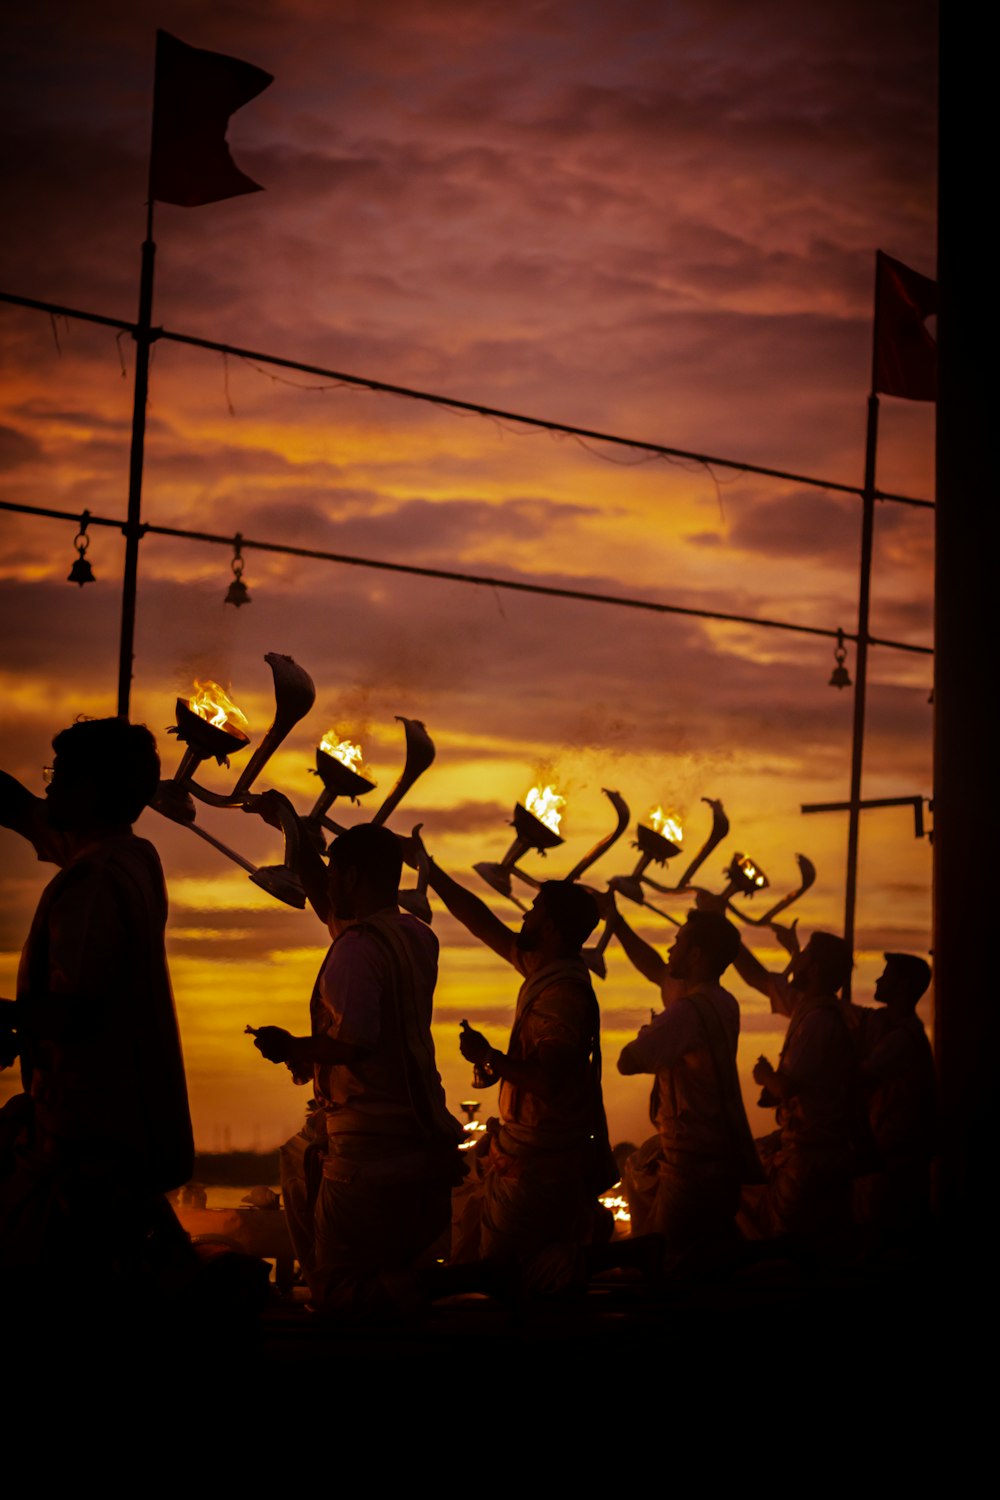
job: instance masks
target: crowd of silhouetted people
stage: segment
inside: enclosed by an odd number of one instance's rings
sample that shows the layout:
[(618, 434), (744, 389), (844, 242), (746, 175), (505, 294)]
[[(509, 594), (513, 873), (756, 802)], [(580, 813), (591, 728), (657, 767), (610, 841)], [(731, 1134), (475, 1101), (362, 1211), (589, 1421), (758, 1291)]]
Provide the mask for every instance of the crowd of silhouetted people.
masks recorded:
[[(744, 945), (720, 898), (702, 891), (665, 958), (633, 930), (606, 894), (566, 881), (543, 882), (516, 931), (430, 857), (420, 841), (365, 823), (339, 834), (324, 861), (304, 837), (300, 879), (331, 938), (298, 1034), (267, 1024), (248, 1028), (261, 1055), (311, 1090), (302, 1130), (281, 1149), (282, 1200), (311, 1308), (323, 1317), (361, 1320), (414, 1313), (433, 1299), (472, 1291), (522, 1299), (574, 1293), (601, 1271), (660, 1280), (741, 1268), (759, 1251), (836, 1254), (847, 1245), (873, 1252), (914, 1242), (927, 1226), (936, 1135), (934, 1059), (916, 1008), (932, 977), (925, 960), (889, 952), (870, 1008), (843, 999), (853, 957), (841, 937), (816, 931), (781, 973), (769, 973)], [(157, 790), (160, 771), (153, 735), (122, 720), (79, 721), (56, 736), (45, 798), (0, 775), (0, 820), (59, 870), (42, 893), (25, 945), (16, 997), (0, 1013), (0, 1065), (20, 1064), (24, 1088), (0, 1112), (0, 1267), (6, 1280), (74, 1278), (77, 1285), (197, 1284), (201, 1266), (165, 1198), (192, 1177), (193, 1147), (182, 1056), (165, 957), (166, 893), (158, 855), (131, 827)], [(448, 1108), (430, 1032), (440, 949), (432, 928), (397, 905), (402, 864), (428, 861), (430, 886), (456, 920), (517, 972), (519, 987), (510, 1035), (492, 1040), (463, 1021), (458, 1044), (491, 1107), (474, 1147)], [(602, 1096), (601, 1012), (580, 950), (603, 917), (661, 1001), (616, 1061), (621, 1074), (649, 1077), (652, 1135), (619, 1167), (610, 1148)], [(775, 1129), (753, 1140), (736, 1071), (741, 1007), (722, 982), (730, 966), (788, 1023), (778, 1059), (759, 1058), (752, 1072)], [(621, 1177), (632, 1233), (617, 1237), (600, 1199)]]

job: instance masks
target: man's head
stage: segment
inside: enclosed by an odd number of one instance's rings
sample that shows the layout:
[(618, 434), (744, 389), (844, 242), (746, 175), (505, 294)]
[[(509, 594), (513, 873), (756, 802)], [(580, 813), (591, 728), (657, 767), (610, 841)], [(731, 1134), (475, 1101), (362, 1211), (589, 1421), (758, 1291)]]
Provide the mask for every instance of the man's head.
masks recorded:
[(342, 920), (366, 916), (384, 907), (397, 905), (402, 865), (401, 845), (395, 834), (383, 827), (360, 823), (340, 834), (331, 847), (329, 857), (328, 889), (334, 916)]
[(81, 719), (56, 735), (52, 743), (55, 754), (52, 778), (47, 789), (47, 815), (53, 826), (62, 830), (130, 827), (155, 795), (160, 777), (160, 763), (153, 734), (143, 725), (134, 725), (121, 718)]
[(577, 954), (598, 923), (599, 913), (593, 895), (583, 887), (568, 881), (547, 881), (542, 884), (529, 911), (525, 913), (517, 939), (518, 947), (524, 952), (550, 951), (554, 953)]
[(875, 986), (874, 997), (877, 1002), (899, 1009), (913, 1010), (929, 986), (931, 979), (931, 968), (925, 960), (916, 955), (903, 953), (885, 953), (885, 967)]
[(848, 981), (853, 965), (851, 951), (845, 940), (831, 933), (819, 931), (813, 933), (806, 946), (793, 960), (789, 982), (798, 990), (809, 995), (837, 995)]
[(741, 939), (738, 929), (721, 913), (694, 909), (690, 912), (684, 924), (679, 928), (668, 955), (667, 971), (671, 978), (693, 981), (716, 980), (733, 961), (740, 947)]

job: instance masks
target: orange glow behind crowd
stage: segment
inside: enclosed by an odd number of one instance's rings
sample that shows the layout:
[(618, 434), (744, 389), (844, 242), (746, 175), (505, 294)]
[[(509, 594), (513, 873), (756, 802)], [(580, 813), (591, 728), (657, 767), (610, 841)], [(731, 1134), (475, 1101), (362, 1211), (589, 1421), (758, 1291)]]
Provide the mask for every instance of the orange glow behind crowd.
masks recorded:
[[(933, 275), (933, 41), (920, 5), (902, 34), (881, 10), (724, 4), (461, 7), (439, 0), (357, 7), (304, 0), (291, 12), (164, 0), (156, 22), (194, 44), (241, 55), (275, 73), (276, 84), (231, 122), (235, 157), (267, 191), (191, 210), (157, 206), (156, 324), (329, 367), (706, 453), (853, 482), (862, 474), (875, 248)], [(829, 687), (833, 640), (440, 582), (244, 548), (249, 607), (225, 606), (232, 547), (146, 534), (141, 545), (132, 717), (151, 726), (170, 776), (173, 703), (197, 680), (213, 722), (268, 725), (274, 708), (265, 651), (288, 653), (314, 677), (318, 700), (254, 785), (280, 787), (304, 814), (316, 798), (315, 745), (386, 787), (403, 765), (399, 714), (425, 721), (438, 756), (389, 822), (400, 833), (421, 822), (429, 851), (515, 927), (521, 915), (471, 872), (508, 848), (510, 810), (521, 798), (566, 844), (518, 862), (538, 880), (563, 874), (608, 831), (607, 786), (671, 841), (696, 851), (709, 828), (703, 797), (722, 799), (733, 829), (696, 878), (720, 891), (735, 850), (753, 848), (776, 899), (798, 886), (797, 851), (816, 863), (817, 883), (780, 920), (841, 930), (847, 829), (842, 813), (802, 816), (800, 805), (848, 797), (852, 694)], [(860, 508), (853, 496), (538, 433), (162, 341), (154, 347), (146, 448), (143, 518), (162, 526), (763, 617), (851, 633), (856, 623)], [(123, 539), (112, 526), (88, 530), (95, 585), (66, 584), (80, 513), (125, 514), (133, 353), (111, 330), (0, 306), (0, 497), (66, 511), (67, 522), (0, 514), (2, 766), (39, 794), (53, 734), (76, 716), (115, 713)], [(135, 307), (153, 40), (144, 10), (40, 2), (12, 37), (19, 82), (9, 101), (25, 144), (13, 166), (0, 288), (122, 317)], [(306, 1095), (254, 1051), (243, 1027), (275, 1023), (301, 1034), (327, 935), (312, 913), (282, 906), (184, 828), (147, 810), (136, 829), (160, 849), (170, 892), (169, 952), (199, 1146), (273, 1146), (297, 1126)], [(886, 950), (928, 952), (931, 850), (899, 807), (862, 816), (856, 998), (868, 1002)], [(871, 655), (864, 797), (930, 793), (930, 658), (877, 647)], [(453, 1113), (472, 1085), (456, 1041), (461, 1016), (502, 1045), (518, 988), (515, 973), (467, 937), (431, 897), (442, 947), (434, 1032)], [(876, 516), (872, 633), (930, 644), (931, 513), (885, 503)], [(646, 1083), (617, 1074), (615, 1057), (660, 1000), (612, 942), (601, 998), (608, 1112), (614, 1141), (648, 1134)], [(933, 480), (933, 413), (927, 405), (883, 400), (878, 485), (929, 496)], [(13, 994), (19, 952), (48, 871), (14, 835), (1, 832), (0, 995)], [(783, 1035), (763, 1000), (732, 979), (744, 1010), (739, 1062), (753, 1125), (767, 1128), (749, 1072), (760, 1052), (776, 1057)], [(280, 861), (280, 835), (253, 816), (198, 805), (198, 824), (258, 865)], [(585, 877), (600, 886), (635, 863), (626, 835)], [(675, 927), (623, 900), (626, 917), (663, 952)], [(750, 928), (754, 950), (774, 968), (788, 959), (775, 940)], [(233, 778), (209, 759), (197, 778), (221, 793)], [(367, 796), (345, 818), (369, 819), (379, 802)], [(680, 921), (689, 899), (655, 898)]]

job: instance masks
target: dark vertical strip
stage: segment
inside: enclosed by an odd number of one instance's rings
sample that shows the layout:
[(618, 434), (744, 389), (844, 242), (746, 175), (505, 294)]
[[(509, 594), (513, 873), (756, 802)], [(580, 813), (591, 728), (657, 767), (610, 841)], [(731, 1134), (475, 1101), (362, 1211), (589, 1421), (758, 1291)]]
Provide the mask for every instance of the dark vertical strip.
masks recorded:
[(964, 1220), (969, 1271), (988, 1245), (987, 1231), (996, 1195), (998, 1056), (1000, 1052), (1000, 1014), (996, 994), (996, 814), (996, 547), (987, 537), (996, 493), (995, 408), (991, 362), (998, 345), (997, 302), (993, 289), (992, 195), (974, 168), (994, 126), (995, 86), (990, 48), (982, 48), (979, 14), (960, 0), (940, 7), (941, 67), (938, 261), (939, 396), (937, 418), (936, 599), (934, 846), (935, 1047), (941, 1088), (943, 1162), (941, 1202), (953, 1220)]

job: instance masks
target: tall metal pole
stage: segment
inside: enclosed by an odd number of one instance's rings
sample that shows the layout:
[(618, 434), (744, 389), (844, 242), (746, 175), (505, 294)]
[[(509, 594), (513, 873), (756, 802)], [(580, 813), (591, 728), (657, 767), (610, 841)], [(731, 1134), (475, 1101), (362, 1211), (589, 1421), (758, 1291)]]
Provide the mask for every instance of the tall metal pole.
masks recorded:
[(136, 358), (129, 472), (128, 504), (125, 531), (126, 544), (122, 595), (117, 712), (119, 717), (128, 718), (133, 664), (139, 544), (141, 539), (141, 504), (149, 362), (152, 333), (151, 325), (156, 247), (153, 238), (153, 202), (151, 196), (147, 204), (146, 236), (142, 249), (138, 318), (135, 333)]
[(844, 936), (853, 953), (854, 947), (863, 761), (869, 633), (870, 591), (874, 522), (876, 461), (879, 407), (878, 397), (872, 392), (868, 398), (862, 521), (858, 615), (855, 669), (847, 862), (845, 897)]

